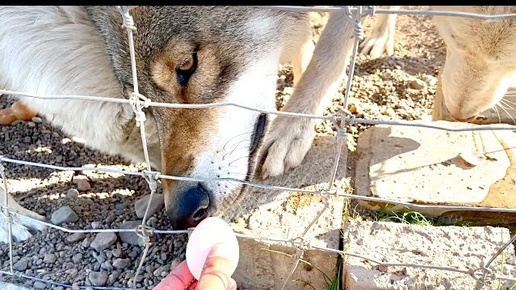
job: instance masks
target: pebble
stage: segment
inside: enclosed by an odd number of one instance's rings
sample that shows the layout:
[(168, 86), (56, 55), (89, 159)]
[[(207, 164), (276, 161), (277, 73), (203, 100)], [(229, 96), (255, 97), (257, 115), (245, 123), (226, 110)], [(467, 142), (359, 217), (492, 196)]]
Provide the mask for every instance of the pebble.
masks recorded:
[(32, 122), (37, 123), (42, 123), (42, 118), (35, 116), (37, 117), (33, 117), (32, 120)]
[(95, 272), (93, 271), (89, 273), (88, 277), (90, 281), (93, 286), (103, 286), (106, 284), (108, 277), (108, 276), (106, 273), (102, 272)]
[(17, 271), (25, 271), (28, 267), (28, 259), (25, 257), (23, 257), (17, 262), (13, 265), (13, 269)]
[(90, 241), (88, 239), (84, 239), (81, 244), (84, 248), (88, 248), (90, 245)]
[(283, 90), (283, 92), (290, 95), (292, 94), (294, 90), (293, 87), (285, 87)]
[(72, 189), (67, 190), (66, 194), (66, 198), (70, 199), (74, 199), (78, 198), (79, 194), (79, 191), (76, 189), (72, 188)]
[[(145, 244), (144, 243), (143, 239), (138, 236), (135, 232), (120, 232), (119, 235), (121, 240), (125, 243), (133, 245), (139, 245), (143, 246)], [(141, 221), (127, 221), (121, 224), (120, 227), (122, 229), (134, 229), (139, 225), (141, 225)]]
[(57, 258), (55, 254), (49, 253), (51, 254), (45, 254), (44, 257), (43, 262), (49, 264), (56, 262)]
[(72, 268), (68, 273), (71, 278), (74, 279), (76, 278), (78, 274), (78, 270), (76, 268)]
[(68, 236), (67, 235), (66, 242), (70, 243), (74, 243), (79, 241), (85, 238), (87, 234), (78, 232), (79, 233), (74, 233)]
[(109, 272), (113, 270), (113, 267), (109, 261), (105, 261), (101, 263), (101, 268)]
[(101, 222), (95, 221), (91, 223), (92, 230), (93, 229), (97, 229), (101, 228), (102, 224)]
[(70, 206), (63, 206), (53, 213), (52, 212), (51, 218), (51, 222), (56, 225), (58, 225), (69, 222), (74, 222), (78, 220), (78, 216), (77, 215), (72, 209)]
[(75, 264), (76, 262), (76, 264), (81, 262), (82, 260), (83, 255), (80, 253), (76, 253), (78, 254), (73, 255), (72, 259)]
[(119, 271), (115, 271), (111, 273), (108, 278), (109, 284), (112, 285), (116, 282), (121, 273)]
[(122, 252), (118, 244), (118, 247), (112, 250), (112, 252), (113, 256), (119, 258), (117, 257), (121, 257)]
[[(153, 194), (152, 196), (152, 200), (151, 200), (148, 212), (148, 217), (152, 216), (164, 206), (164, 198), (163, 194)], [(135, 211), (138, 218), (143, 218), (145, 213), (145, 211), (149, 202), (151, 196), (150, 194), (141, 198), (135, 202)]]
[(113, 262), (113, 266), (118, 269), (124, 269), (128, 267), (130, 265), (131, 261), (131, 260), (127, 258), (123, 259), (122, 258), (118, 258)]
[(97, 234), (95, 238), (89, 246), (93, 248), (99, 252), (107, 248), (108, 248), (116, 242), (117, 238), (116, 234), (111, 232), (102, 232)]
[(91, 189), (91, 186), (89, 182), (85, 180), (80, 180), (76, 183), (77, 187), (77, 190), (82, 192), (87, 191)]
[(426, 88), (427, 84), (423, 81), (419, 79), (414, 79), (409, 82), (409, 84), (410, 88), (418, 90), (422, 90), (422, 89)]

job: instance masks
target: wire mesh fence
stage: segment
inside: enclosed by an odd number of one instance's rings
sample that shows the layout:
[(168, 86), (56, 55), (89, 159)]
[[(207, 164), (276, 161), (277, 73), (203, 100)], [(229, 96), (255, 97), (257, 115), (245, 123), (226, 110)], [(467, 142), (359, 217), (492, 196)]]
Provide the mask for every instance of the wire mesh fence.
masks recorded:
[[(409, 263), (391, 263), (381, 261), (342, 250), (313, 246), (305, 241), (306, 236), (321, 216), (327, 209), (331, 196), (339, 196), (351, 199), (377, 202), (404, 206), (414, 210), (431, 209), (461, 211), (482, 211), (504, 213), (516, 213), (516, 209), (487, 207), (473, 207), (446, 205), (424, 205), (402, 201), (369, 196), (359, 196), (338, 191), (333, 188), (339, 162), (344, 158), (341, 153), (345, 147), (347, 138), (346, 125), (366, 124), (373, 125), (377, 124), (420, 127), (430, 130), (443, 130), (453, 132), (493, 130), (516, 130), (516, 126), (506, 125), (491, 126), (487, 125), (464, 128), (455, 128), (418, 122), (374, 120), (357, 118), (346, 110), (353, 80), (354, 69), (360, 41), (364, 36), (364, 30), (362, 26), (362, 17), (376, 14), (435, 15), (451, 17), (466, 17), (488, 21), (493, 21), (516, 18), (516, 14), (488, 15), (446, 11), (426, 10), (397, 10), (381, 9), (371, 6), (314, 7), (300, 6), (260, 6), (260, 9), (277, 9), (295, 11), (341, 12), (349, 15), (354, 27), (354, 43), (342, 108), (336, 115), (319, 115), (303, 114), (279, 111), (268, 111), (227, 102), (207, 104), (184, 104), (155, 102), (139, 93), (133, 33), (137, 28), (134, 23), (130, 11), (132, 7), (118, 6), (129, 41), (129, 51), (131, 59), (133, 87), (133, 91), (127, 99), (72, 95), (36, 95), (28, 93), (8, 90), (0, 90), (1, 94), (17, 95), (43, 99), (75, 99), (128, 104), (132, 107), (137, 125), (140, 129), (146, 167), (144, 171), (130, 171), (99, 167), (66, 167), (14, 159), (0, 156), (0, 172), (6, 194), (1, 210), (8, 223), (10, 259), (10, 271), (0, 271), (1, 274), (41, 281), (58, 286), (72, 287), (57, 281), (50, 281), (16, 272), (13, 268), (13, 243), (11, 231), (15, 222), (25, 219), (68, 233), (135, 232), (144, 242), (144, 248), (133, 280), (128, 287), (136, 288), (136, 279), (140, 273), (147, 257), (153, 235), (158, 234), (172, 235), (188, 233), (192, 230), (161, 230), (150, 227), (147, 223), (149, 206), (153, 196), (156, 192), (160, 179), (201, 182), (216, 181), (229, 181), (267, 190), (277, 190), (320, 195), (324, 206), (321, 211), (314, 213), (313, 220), (298, 238), (290, 239), (279, 239), (239, 234), (236, 235), (261, 240), (287, 243), (298, 250), (293, 257), (291, 274), (285, 278), (282, 289), (290, 283), (290, 278), (299, 265), (305, 250), (312, 248), (337, 254), (358, 257), (378, 265), (422, 268), (461, 273), (481, 282), (491, 281), (496, 279), (516, 283), (516, 277), (510, 277), (497, 274), (491, 264), (509, 246), (516, 240), (516, 234), (479, 268), (461, 269), (439, 265), (429, 265)], [(160, 172), (151, 170), (145, 128), (146, 117), (143, 109), (151, 107), (161, 107), (177, 109), (203, 109), (223, 106), (235, 106), (246, 110), (269, 114), (281, 115), (296, 118), (307, 118), (331, 121), (337, 130), (335, 155), (332, 172), (328, 172), (328, 188), (321, 190), (312, 190), (271, 185), (233, 178), (208, 179), (165, 175)], [(107, 172), (142, 177), (148, 184), (151, 197), (147, 206), (141, 225), (134, 229), (98, 229), (84, 230), (70, 229), (22, 215), (9, 206), (8, 194), (9, 190), (7, 180), (8, 173), (3, 165), (8, 163), (45, 168), (63, 171), (86, 171)], [(112, 287), (96, 287), (96, 289), (131, 289)]]

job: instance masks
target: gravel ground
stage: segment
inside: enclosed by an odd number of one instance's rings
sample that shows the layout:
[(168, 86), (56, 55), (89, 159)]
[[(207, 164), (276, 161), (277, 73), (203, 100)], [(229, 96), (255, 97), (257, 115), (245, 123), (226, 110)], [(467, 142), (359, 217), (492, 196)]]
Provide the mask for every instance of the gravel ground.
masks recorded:
[[(414, 120), (426, 118), (430, 113), (438, 70), (444, 59), (445, 50), (442, 40), (437, 36), (429, 17), (419, 16), (400, 16), (397, 27), (395, 56), (373, 59), (359, 55), (348, 108), (356, 117), (383, 120)], [(60, 171), (12, 164), (6, 164), (9, 189), (21, 205), (44, 216), (49, 220), (57, 209), (68, 206), (77, 214), (78, 219), (62, 224), (68, 229), (99, 229), (120, 228), (124, 222), (139, 220), (134, 211), (134, 202), (149, 192), (148, 184), (140, 177), (101, 173)], [(36, 233), (29, 241), (14, 244), (14, 259), (16, 272), (71, 285), (76, 289), (80, 286), (95, 286), (128, 287), (128, 280), (133, 277), (143, 250), (141, 246), (128, 243), (125, 237), (105, 235), (95, 242), (96, 234), (79, 235), (66, 233), (55, 229), (49, 229), (43, 233)], [(131, 165), (120, 158), (103, 155), (84, 147), (79, 140), (65, 136), (62, 132), (51, 127), (46, 121), (36, 117), (32, 122), (19, 122), (11, 126), (0, 127), (0, 154), (6, 157), (54, 165), (69, 166), (99, 165), (128, 170), (142, 170), (141, 166)], [(137, 284), (137, 289), (150, 289), (160, 281), (178, 261), (183, 261), (187, 236), (183, 234), (171, 237), (167, 235), (154, 235), (148, 256)], [(290, 67), (286, 65), (280, 71), (278, 82), (277, 103), (281, 108), (285, 97), (291, 93), (292, 79)], [(15, 278), (2, 275), (0, 281), (7, 281), (40, 289), (66, 289), (66, 287), (23, 278)], [(159, 211), (148, 222), (153, 228), (171, 229), (163, 211)], [(0, 244), (0, 270), (9, 270), (8, 245)], [(326, 113), (336, 113), (343, 103), (344, 83)], [(335, 134), (330, 122), (324, 122), (316, 127), (317, 133), (322, 135)], [(368, 126), (359, 125), (347, 128), (355, 137)], [(324, 19), (315, 19), (314, 37), (320, 32)], [(8, 107), (12, 101), (3, 96), (0, 100), (0, 108)], [(351, 166), (354, 158), (349, 158)]]

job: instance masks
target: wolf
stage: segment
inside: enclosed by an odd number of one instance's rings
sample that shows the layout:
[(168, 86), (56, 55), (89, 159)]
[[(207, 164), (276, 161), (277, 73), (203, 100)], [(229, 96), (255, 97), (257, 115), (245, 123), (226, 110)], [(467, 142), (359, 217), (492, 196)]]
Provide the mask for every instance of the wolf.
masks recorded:
[[(79, 95), (126, 99), (134, 92), (127, 30), (123, 26), (123, 19), (118, 7), (40, 6), (0, 6), (0, 88), (25, 93), (16, 97), (16, 107), (0, 111), (0, 120), (12, 120), (13, 115), (31, 116), (36, 112), (66, 134), (80, 137), (88, 147), (109, 154), (120, 155), (133, 162), (144, 162), (143, 147), (133, 108), (126, 103), (68, 98), (48, 99), (31, 98), (30, 95)], [(185, 104), (231, 103), (264, 111), (274, 111), (278, 63), (291, 62), (298, 79), (307, 66), (314, 48), (307, 13), (282, 11), (257, 7), (181, 6), (138, 6), (130, 10), (134, 23), (134, 45), (139, 93), (154, 102)], [(211, 181), (196, 182), (162, 179), (166, 213), (175, 229), (192, 227), (208, 216), (229, 211), (246, 187), (230, 179), (248, 180), (253, 174), (259, 149), (271, 118), (266, 114), (233, 106), (218, 106), (206, 109), (176, 109), (161, 107), (144, 108), (146, 137), (151, 165), (163, 174), (188, 177)], [(43, 226), (29, 219), (20, 218), (12, 229), (15, 240), (26, 240), (33, 230), (43, 230)], [(23, 215), (38, 219), (45, 218), (22, 207), (3, 188), (0, 192), (0, 204), (4, 206), (6, 194), (9, 206)], [(7, 241), (7, 218), (0, 214), (0, 240)]]
[[(492, 108), (499, 104), (509, 87), (516, 84), (516, 19), (495, 20), (489, 21), (474, 18), (451, 16), (436, 16), (432, 17), (437, 31), (446, 44), (446, 60), (440, 72), (440, 85), (438, 89), (442, 95), (436, 95), (433, 113), (433, 119), (440, 119), (443, 115), (442, 109), (447, 110), (452, 117), (459, 121), (472, 122), (485, 110)], [(362, 53), (367, 54), (374, 58), (379, 57), (385, 51), (388, 56), (393, 54), (396, 13), (388, 16), (381, 16), (375, 22), (372, 31), (362, 44)], [(460, 12), (490, 15), (516, 13), (516, 6), (432, 6), (430, 10)], [(387, 9), (398, 10), (401, 6), (392, 6)]]

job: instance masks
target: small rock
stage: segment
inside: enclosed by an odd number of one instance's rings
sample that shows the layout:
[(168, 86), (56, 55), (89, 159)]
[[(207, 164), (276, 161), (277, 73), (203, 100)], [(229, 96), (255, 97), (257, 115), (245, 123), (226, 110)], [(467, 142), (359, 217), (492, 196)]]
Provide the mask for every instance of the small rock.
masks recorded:
[(93, 229), (97, 229), (101, 228), (102, 224), (101, 222), (95, 221), (91, 223), (92, 230)]
[(122, 252), (120, 248), (118, 246), (117, 248), (112, 250), (112, 252), (113, 256), (118, 258), (119, 257), (121, 256)]
[(73, 211), (71, 207), (67, 206), (63, 206), (53, 213), (52, 213), (51, 217), (51, 221), (53, 224), (58, 225), (69, 222), (74, 222), (78, 220), (78, 218), (77, 214)]
[(27, 258), (23, 257), (17, 262), (13, 265), (13, 269), (17, 271), (25, 271), (28, 267), (28, 262)]
[(410, 88), (418, 90), (420, 90), (424, 89), (427, 85), (424, 81), (418, 79), (414, 79), (409, 82), (409, 84)]
[(79, 263), (83, 260), (82, 259), (83, 255), (80, 253), (76, 253), (78, 254), (73, 255), (72, 259), (74, 263), (78, 264)]
[[(143, 246), (144, 242), (142, 238), (140, 238), (134, 231), (132, 232), (120, 232), (119, 235), (121, 240), (125, 243), (133, 245), (138, 245)], [(127, 221), (123, 223), (120, 226), (121, 229), (134, 229), (138, 226), (141, 225), (141, 221)]]
[(79, 191), (87, 191), (91, 189), (91, 186), (89, 182), (85, 180), (81, 180), (76, 183), (78, 192)]
[(80, 290), (80, 287), (78, 283), (74, 283), (74, 285), (73, 283), (71, 289), (74, 290)]
[(78, 198), (79, 194), (79, 191), (77, 189), (71, 188), (73, 189), (69, 189), (66, 193), (66, 198), (70, 199), (74, 199)]
[(70, 269), (68, 273), (71, 278), (74, 279), (76, 278), (78, 274), (78, 270), (75, 268), (71, 268), (73, 269)]
[(28, 144), (32, 143), (32, 140), (30, 136), (27, 136), (23, 138), (25, 144), (26, 143), (30, 143)]
[(28, 127), (32, 128), (36, 127), (36, 124), (34, 122), (30, 121), (28, 122), (27, 123)]
[(85, 143), (85, 139), (75, 136), (74, 135), (71, 139), (75, 142), (78, 143), (83, 144)]
[(42, 118), (35, 116), (37, 117), (33, 117), (32, 120), (32, 122), (37, 123), (42, 123)]
[(117, 239), (117, 237), (115, 233), (109, 232), (102, 232), (97, 234), (95, 238), (89, 246), (93, 248), (99, 252), (109, 247), (115, 243)]
[(90, 246), (90, 241), (88, 239), (84, 239), (81, 244), (84, 248), (86, 248)]
[(51, 253), (52, 254), (45, 254), (44, 257), (43, 262), (49, 264), (50, 264), (54, 263), (57, 259), (56, 255)]
[(79, 233), (74, 233), (70, 235), (66, 238), (66, 242), (70, 243), (74, 243), (79, 241), (85, 238), (86, 236), (86, 234), (77, 232)]
[(118, 258), (114, 260), (113, 265), (115, 268), (120, 269), (124, 269), (128, 267), (130, 265), (131, 261), (131, 260), (127, 258), (123, 259), (122, 258)]
[(101, 272), (93, 272), (93, 271), (89, 273), (88, 277), (90, 281), (93, 286), (103, 286), (106, 284), (108, 277), (109, 276), (105, 273)]
[[(164, 198), (163, 194), (153, 194), (152, 196), (152, 200), (151, 200), (148, 212), (148, 217), (150, 217), (151, 216), (162, 208), (164, 204)], [(143, 218), (151, 195), (150, 194), (141, 198), (135, 202), (135, 208), (136, 214), (138, 218)]]
[(283, 92), (290, 95), (292, 94), (294, 89), (292, 88), (294, 87), (285, 87), (283, 90)]
[(109, 261), (103, 261), (105, 262), (101, 263), (101, 268), (109, 272), (113, 270), (113, 267)]

